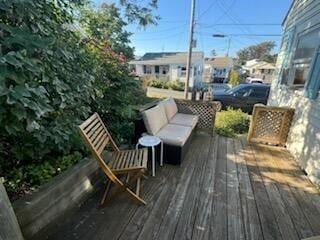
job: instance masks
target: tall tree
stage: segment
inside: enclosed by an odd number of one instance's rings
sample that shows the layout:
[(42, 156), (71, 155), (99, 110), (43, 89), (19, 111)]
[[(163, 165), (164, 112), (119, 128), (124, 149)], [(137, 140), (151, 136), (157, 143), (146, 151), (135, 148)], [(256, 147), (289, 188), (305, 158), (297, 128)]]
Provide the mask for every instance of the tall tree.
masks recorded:
[(156, 24), (157, 22), (160, 18), (159, 16), (154, 14), (154, 10), (158, 7), (158, 0), (120, 0), (120, 4), (124, 9), (125, 16), (129, 22), (129, 23), (136, 22), (141, 26), (146, 26), (150, 24)]
[(242, 49), (237, 52), (237, 55), (240, 62), (243, 62), (248, 60), (257, 59), (269, 62), (274, 62), (275, 60), (275, 55), (271, 54), (271, 52), (274, 48), (275, 46), (275, 42), (271, 41), (267, 41), (259, 44), (253, 45)]
[(114, 4), (102, 4), (100, 8), (95, 9), (88, 7), (82, 10), (80, 16), (80, 23), (85, 32), (85, 35), (100, 41), (104, 41), (108, 43), (112, 50), (118, 54), (122, 54), (128, 59), (132, 59), (134, 56), (133, 48), (129, 46), (130, 41), (128, 37), (132, 34), (125, 30), (127, 24), (122, 18), (120, 14), (120, 9), (116, 8)]

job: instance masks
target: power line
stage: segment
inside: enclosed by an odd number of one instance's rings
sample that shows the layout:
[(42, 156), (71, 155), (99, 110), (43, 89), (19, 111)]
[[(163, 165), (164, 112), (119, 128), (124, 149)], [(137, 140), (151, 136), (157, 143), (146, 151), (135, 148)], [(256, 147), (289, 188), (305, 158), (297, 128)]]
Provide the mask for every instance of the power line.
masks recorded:
[(183, 32), (185, 31), (181, 32), (171, 35), (163, 37), (152, 38), (146, 39), (134, 39), (134, 41), (147, 41), (160, 40), (170, 38), (175, 37), (186, 32)]
[(197, 24), (202, 25), (204, 25), (203, 28), (209, 28), (213, 26), (281, 26), (281, 24), (273, 23), (221, 23), (211, 24), (206, 26), (206, 24), (198, 22)]
[[(226, 10), (222, 4), (221, 5), (220, 1), (218, 1), (219, 8), (223, 11), (232, 22), (237, 24), (241, 24), (242, 23), (233, 16), (229, 14), (228, 10)], [(250, 30), (244, 28), (241, 26), (239, 26), (239, 28), (243, 33), (247, 32), (245, 33), (249, 33), (252, 31), (248, 31)], [(250, 38), (253, 40), (254, 40), (254, 41), (257, 45), (257, 41), (254, 39)]]
[(168, 32), (170, 31), (179, 29), (187, 25), (187, 23), (184, 23), (186, 24), (176, 26), (176, 27), (169, 28), (158, 31), (148, 32), (142, 32), (134, 33), (134, 35), (145, 34), (155, 34), (159, 33)]
[(210, 11), (213, 6), (217, 3), (217, 0), (213, 0), (213, 1), (204, 12), (201, 13), (198, 19), (199, 19), (209, 11)]
[[(264, 34), (257, 34), (247, 33), (249, 34), (245, 33), (230, 33), (226, 34), (222, 34), (220, 35), (231, 36), (254, 36), (265, 37), (265, 36), (269, 37), (267, 36), (272, 37), (279, 37), (283, 36), (280, 34), (272, 34), (268, 33)], [(212, 36), (212, 33), (205, 32), (201, 32), (203, 34), (210, 34), (208, 35)], [(200, 33), (200, 32), (196, 32), (199, 33)]]

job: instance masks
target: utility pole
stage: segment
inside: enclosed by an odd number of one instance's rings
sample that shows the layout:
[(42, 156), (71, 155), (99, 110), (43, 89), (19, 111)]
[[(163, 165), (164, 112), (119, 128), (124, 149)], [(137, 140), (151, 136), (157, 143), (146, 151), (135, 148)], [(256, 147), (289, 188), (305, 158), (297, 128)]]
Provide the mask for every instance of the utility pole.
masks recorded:
[(189, 42), (188, 57), (187, 62), (186, 75), (185, 90), (184, 95), (185, 99), (188, 99), (189, 83), (191, 70), (192, 56), (193, 38), (193, 34), (195, 22), (194, 23), (195, 9), (195, 0), (191, 0), (191, 8), (190, 17), (189, 36)]
[(231, 39), (229, 36), (228, 41), (227, 54), (227, 58), (229, 55), (230, 47), (231, 43)]

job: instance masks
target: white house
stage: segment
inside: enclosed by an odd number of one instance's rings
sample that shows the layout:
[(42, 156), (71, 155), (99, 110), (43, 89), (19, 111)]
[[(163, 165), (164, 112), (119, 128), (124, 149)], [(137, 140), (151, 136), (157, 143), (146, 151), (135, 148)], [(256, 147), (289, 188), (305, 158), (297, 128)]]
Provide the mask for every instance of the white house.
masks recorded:
[(278, 106), (288, 106), (295, 109), (295, 115), (288, 138), (287, 146), (289, 150), (295, 157), (300, 165), (305, 171), (313, 182), (320, 185), (320, 99), (319, 95), (320, 85), (320, 0), (310, 0), (306, 1), (298, 0), (294, 0), (288, 13), (283, 23), (284, 35), (276, 67), (276, 77), (273, 81), (268, 104)]
[[(187, 52), (155, 52), (153, 53), (147, 53), (139, 59), (129, 62), (131, 70), (134, 71), (137, 76), (151, 78), (149, 79), (155, 78), (167, 80), (171, 81), (178, 80), (184, 82), (186, 81), (186, 71), (187, 59), (188, 55)], [(195, 86), (202, 81), (202, 75), (204, 63), (204, 56), (203, 52), (193, 52), (192, 57), (192, 66), (191, 70), (189, 86), (191, 87)]]
[(242, 69), (246, 71), (247, 75), (248, 75), (253, 78), (258, 78), (262, 79), (267, 83), (271, 83), (272, 80), (274, 76), (274, 72), (276, 68), (275, 64), (270, 63), (263, 61), (261, 61), (257, 59), (253, 59), (246, 62), (246, 63), (243, 67), (242, 65)]
[(204, 69), (205, 67), (204, 74), (204, 78), (206, 82), (216, 82), (221, 83), (225, 82), (228, 78), (229, 77), (229, 73), (233, 68), (234, 63), (232, 58), (228, 57), (213, 57), (211, 58), (206, 58), (205, 60), (205, 64)]

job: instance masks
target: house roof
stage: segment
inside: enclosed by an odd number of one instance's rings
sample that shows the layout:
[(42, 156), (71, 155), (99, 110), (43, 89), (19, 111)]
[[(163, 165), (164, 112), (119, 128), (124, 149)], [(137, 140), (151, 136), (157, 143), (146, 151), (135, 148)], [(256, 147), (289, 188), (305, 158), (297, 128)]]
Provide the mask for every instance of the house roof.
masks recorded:
[(260, 61), (255, 63), (251, 62), (254, 64), (245, 65), (241, 67), (246, 70), (253, 69), (275, 69), (275, 64), (269, 63), (264, 61)]
[[(188, 53), (186, 52), (152, 52), (144, 54), (139, 60), (135, 60), (128, 63), (131, 64), (137, 64), (154, 65), (175, 64), (185, 64), (187, 63)], [(204, 57), (204, 53), (202, 52), (193, 52), (192, 55), (192, 63), (203, 59)]]
[(214, 66), (212, 67), (223, 68), (228, 67), (233, 64), (233, 59), (229, 57), (212, 57), (214, 58), (210, 58), (206, 59), (205, 64), (208, 64)]
[(282, 27), (284, 27), (285, 23), (287, 20), (291, 11), (293, 8), (296, 1), (297, 0), (293, 0), (291, 3), (291, 4), (285, 16), (285, 17), (282, 22)]
[(275, 69), (275, 64), (264, 62), (262, 63), (257, 65), (256, 68), (259, 69)]

